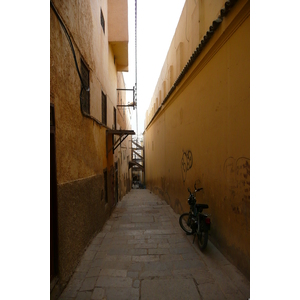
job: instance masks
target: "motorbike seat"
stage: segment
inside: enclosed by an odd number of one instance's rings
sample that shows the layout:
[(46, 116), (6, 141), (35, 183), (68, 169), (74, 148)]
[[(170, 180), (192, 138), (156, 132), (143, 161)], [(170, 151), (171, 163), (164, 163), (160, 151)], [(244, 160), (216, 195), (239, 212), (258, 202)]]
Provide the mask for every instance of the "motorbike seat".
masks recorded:
[(200, 210), (208, 208), (208, 205), (206, 204), (196, 204), (196, 208), (198, 209), (202, 209)]

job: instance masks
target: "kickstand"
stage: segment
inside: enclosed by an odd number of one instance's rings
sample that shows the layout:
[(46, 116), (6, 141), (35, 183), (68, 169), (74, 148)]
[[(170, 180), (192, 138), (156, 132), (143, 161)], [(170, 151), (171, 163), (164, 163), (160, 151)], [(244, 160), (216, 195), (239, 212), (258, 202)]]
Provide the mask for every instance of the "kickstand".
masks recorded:
[(193, 245), (196, 237), (196, 234), (194, 234)]

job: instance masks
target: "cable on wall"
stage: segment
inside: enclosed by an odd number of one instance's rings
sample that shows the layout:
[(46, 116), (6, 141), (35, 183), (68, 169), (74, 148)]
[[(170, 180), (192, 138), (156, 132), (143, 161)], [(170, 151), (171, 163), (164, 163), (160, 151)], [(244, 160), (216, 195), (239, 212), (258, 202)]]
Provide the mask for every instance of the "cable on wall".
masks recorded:
[(136, 109), (136, 130), (137, 140), (138, 138), (138, 114), (137, 97), (137, 0), (135, 0), (135, 89), (134, 94), (135, 92)]
[(62, 27), (63, 31), (64, 31), (70, 46), (73, 56), (75, 62), (76, 68), (78, 74), (82, 85), (85, 90), (85, 91), (89, 92), (90, 90), (88, 86), (87, 88), (83, 82), (78, 66), (75, 52), (71, 39), (71, 38), (66, 28), (66, 27), (63, 22), (54, 5), (51, 0), (50, 2), (51, 8), (52, 8), (59, 21), (59, 22)]

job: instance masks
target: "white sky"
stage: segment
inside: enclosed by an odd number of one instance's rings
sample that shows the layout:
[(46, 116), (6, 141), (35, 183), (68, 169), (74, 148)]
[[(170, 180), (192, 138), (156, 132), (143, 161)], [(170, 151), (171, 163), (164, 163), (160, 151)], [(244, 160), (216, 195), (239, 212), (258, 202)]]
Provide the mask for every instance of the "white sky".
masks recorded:
[[(138, 112), (138, 132), (143, 134), (144, 128), (144, 124), (145, 114), (150, 102), (157, 82), (174, 34), (185, 2), (185, 0), (142, 0), (137, 2), (137, 90)], [(126, 85), (128, 89), (133, 87), (135, 83), (135, 0), (128, 0), (129, 46), (129, 72), (123, 72)], [(132, 129), (136, 131), (136, 112), (131, 109), (132, 113)], [(128, 102), (132, 102), (132, 92), (127, 92), (126, 98)]]

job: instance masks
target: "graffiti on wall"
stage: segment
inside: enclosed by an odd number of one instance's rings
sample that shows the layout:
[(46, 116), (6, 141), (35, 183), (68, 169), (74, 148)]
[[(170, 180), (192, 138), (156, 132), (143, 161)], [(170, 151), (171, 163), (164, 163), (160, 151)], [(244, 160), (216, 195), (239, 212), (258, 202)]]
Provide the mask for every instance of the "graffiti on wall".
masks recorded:
[[(235, 222), (241, 226), (245, 226), (248, 231), (250, 230), (250, 218), (249, 220), (250, 212), (250, 159), (246, 157), (240, 157), (237, 159), (230, 157), (225, 160), (223, 169), (225, 177), (226, 177), (227, 185), (229, 191), (230, 203), (232, 211), (236, 217)], [(224, 198), (227, 199), (227, 197)]]
[(230, 157), (225, 160), (223, 169), (226, 177), (228, 186), (232, 193), (236, 193), (238, 191), (242, 192), (243, 194), (242, 200), (246, 202), (250, 202), (250, 159), (246, 157), (240, 157), (237, 159)]
[(193, 156), (191, 151), (189, 150), (185, 151), (183, 151), (181, 162), (181, 169), (183, 182), (187, 181), (186, 180), (187, 172), (192, 168), (193, 162)]

